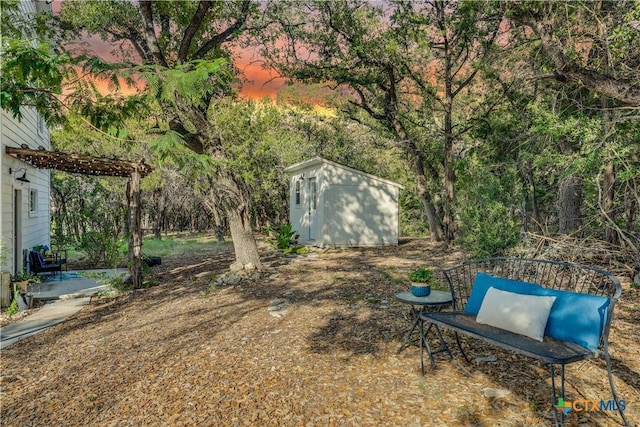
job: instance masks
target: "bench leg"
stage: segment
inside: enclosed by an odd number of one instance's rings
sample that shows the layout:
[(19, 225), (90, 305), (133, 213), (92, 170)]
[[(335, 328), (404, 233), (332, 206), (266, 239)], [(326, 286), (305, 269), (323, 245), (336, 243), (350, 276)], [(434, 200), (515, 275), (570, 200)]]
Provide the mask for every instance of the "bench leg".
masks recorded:
[[(606, 344), (605, 345), (603, 352), (604, 357), (606, 364), (607, 371), (613, 399), (617, 408), (619, 400), (618, 398), (613, 379), (613, 375), (612, 375), (610, 358), (608, 352)], [(630, 424), (622, 410), (618, 410), (618, 411), (624, 422), (625, 426), (630, 427)]]
[(565, 387), (565, 366), (563, 363), (561, 366), (561, 385), (560, 396), (557, 395), (555, 380), (555, 372), (554, 365), (550, 363), (550, 371), (552, 383), (552, 398), (554, 409), (554, 420), (556, 426), (563, 426), (566, 411), (564, 408), (560, 409), (556, 405), (564, 405)]
[(454, 333), (457, 345), (459, 350), (464, 358), (468, 364), (472, 364), (466, 354), (462, 348), (458, 333), (457, 331), (454, 331)]

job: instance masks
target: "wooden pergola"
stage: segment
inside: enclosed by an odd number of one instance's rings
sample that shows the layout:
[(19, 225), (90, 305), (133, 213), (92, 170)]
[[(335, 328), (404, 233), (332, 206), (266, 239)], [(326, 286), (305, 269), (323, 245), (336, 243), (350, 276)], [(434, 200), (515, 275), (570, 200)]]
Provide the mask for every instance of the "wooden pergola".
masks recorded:
[(9, 156), (29, 164), (37, 169), (52, 169), (74, 173), (98, 176), (109, 176), (128, 177), (127, 190), (127, 198), (129, 213), (130, 236), (129, 241), (129, 257), (132, 261), (130, 271), (134, 288), (140, 288), (142, 284), (142, 242), (141, 219), (140, 184), (142, 178), (155, 170), (152, 166), (145, 164), (143, 160), (139, 162), (135, 162), (113, 158), (96, 157), (55, 151), (48, 151), (44, 149), (32, 149), (23, 144), (20, 148), (6, 146), (5, 152)]

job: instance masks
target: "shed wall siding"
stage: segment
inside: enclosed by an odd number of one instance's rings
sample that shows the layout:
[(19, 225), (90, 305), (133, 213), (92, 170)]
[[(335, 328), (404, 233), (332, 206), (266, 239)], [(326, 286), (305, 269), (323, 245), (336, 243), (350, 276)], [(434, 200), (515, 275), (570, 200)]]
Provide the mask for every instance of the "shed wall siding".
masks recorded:
[(396, 245), (398, 241), (397, 189), (387, 186), (377, 186), (365, 183), (358, 185), (332, 185), (325, 191), (325, 211), (326, 219), (324, 230), (323, 241), (325, 245), (338, 246), (369, 246)]
[[(318, 246), (369, 246), (394, 245), (398, 243), (398, 200), (400, 186), (389, 181), (328, 162), (314, 161), (306, 167), (295, 167), (290, 180), (290, 221), (294, 229), (300, 234), (299, 243)], [(308, 181), (309, 177), (316, 177), (318, 189), (318, 208), (316, 214), (317, 237), (314, 241), (309, 239), (308, 205)], [(304, 176), (304, 180), (302, 185), (303, 197), (301, 206), (295, 206), (295, 182)]]

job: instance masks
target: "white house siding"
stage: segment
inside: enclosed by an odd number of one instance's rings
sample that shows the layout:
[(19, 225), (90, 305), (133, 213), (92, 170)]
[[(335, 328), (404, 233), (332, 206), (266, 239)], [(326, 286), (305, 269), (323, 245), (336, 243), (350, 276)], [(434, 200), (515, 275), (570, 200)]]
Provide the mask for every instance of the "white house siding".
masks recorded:
[[(395, 245), (398, 241), (398, 199), (401, 186), (390, 181), (317, 157), (289, 167), (285, 171), (291, 173), (290, 221), (293, 227), (300, 234), (299, 243), (319, 246), (368, 246)], [(310, 238), (309, 207), (310, 195), (308, 182), (314, 178), (317, 183), (317, 210), (315, 214), (316, 234), (315, 238)], [(301, 183), (301, 203), (296, 205), (296, 181)]]
[[(0, 111), (0, 143), (2, 151), (1, 158), (0, 188), (2, 199), (0, 205), (0, 237), (7, 248), (7, 259), (0, 269), (14, 273), (23, 269), (22, 250), (36, 245), (49, 244), (50, 206), (50, 174), (48, 170), (36, 169), (27, 164), (6, 155), (5, 146), (20, 147), (24, 144), (33, 149), (41, 148), (50, 150), (50, 135), (47, 127), (33, 108), (23, 108), (21, 122), (4, 111)], [(23, 0), (20, 6), (25, 13), (51, 9), (47, 2)], [(16, 180), (25, 170), (9, 175), (9, 168), (15, 171), (26, 167), (26, 178), (31, 182), (25, 183)], [(37, 195), (35, 212), (30, 210), (31, 190)], [(21, 213), (16, 231), (14, 213), (16, 208)], [(19, 206), (14, 206), (14, 196), (17, 191), (20, 197)]]

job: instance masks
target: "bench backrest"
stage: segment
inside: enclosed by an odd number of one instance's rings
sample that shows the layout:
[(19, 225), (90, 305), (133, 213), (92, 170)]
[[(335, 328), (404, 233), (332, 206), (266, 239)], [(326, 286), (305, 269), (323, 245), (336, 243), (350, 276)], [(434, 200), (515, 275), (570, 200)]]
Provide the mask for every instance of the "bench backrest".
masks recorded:
[(35, 270), (42, 269), (43, 265), (42, 261), (38, 255), (39, 254), (34, 251), (30, 251), (29, 253), (31, 265), (31, 268)]
[(572, 263), (538, 259), (514, 258), (488, 258), (469, 262), (444, 270), (444, 275), (452, 293), (455, 310), (464, 310), (470, 296), (477, 273), (481, 272), (498, 277), (536, 284), (546, 288), (558, 290), (605, 297), (610, 299), (609, 306), (604, 315), (602, 327), (600, 334), (600, 345), (606, 345), (615, 301), (621, 296), (621, 286), (619, 280), (608, 272), (601, 269)]

